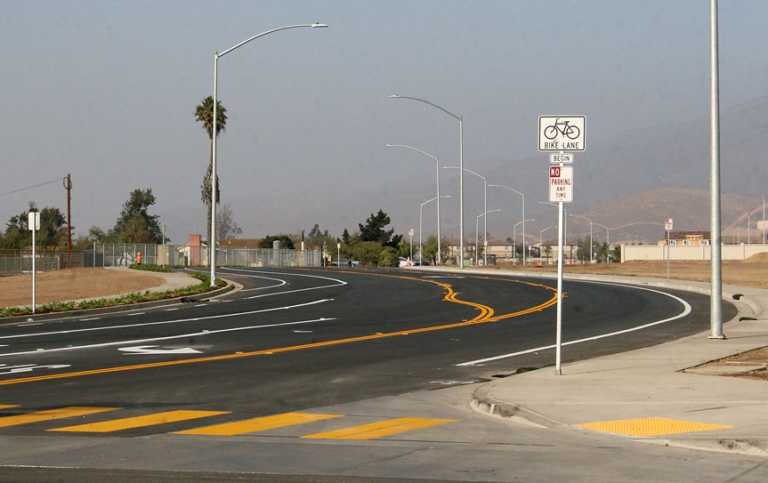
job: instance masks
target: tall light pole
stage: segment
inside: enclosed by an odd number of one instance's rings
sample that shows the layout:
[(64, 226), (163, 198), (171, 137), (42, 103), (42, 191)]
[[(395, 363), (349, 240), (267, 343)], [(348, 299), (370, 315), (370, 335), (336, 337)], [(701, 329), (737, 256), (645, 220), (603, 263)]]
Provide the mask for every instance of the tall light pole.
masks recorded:
[(300, 28), (326, 28), (327, 25), (319, 23), (305, 24), (284, 26), (276, 28), (254, 35), (243, 41), (221, 52), (214, 52), (213, 79), (213, 109), (212, 132), (212, 155), (211, 194), (211, 233), (209, 242), (210, 260), (210, 282), (212, 288), (216, 283), (216, 274), (215, 270), (216, 264), (216, 207), (217, 201), (216, 197), (217, 177), (217, 127), (218, 77), (218, 63), (220, 58), (252, 41), (279, 31)]
[[(402, 99), (414, 101), (422, 103), (439, 110), (458, 121), (459, 129), (459, 162), (460, 166), (463, 170), (463, 116), (454, 113), (441, 106), (422, 98), (406, 96), (402, 96), (394, 94), (388, 97), (392, 99)], [(458, 265), (460, 269), (464, 269), (464, 214), (463, 191), (463, 171), (460, 170), (459, 183), (459, 261)]]
[(550, 225), (545, 228), (541, 230), (540, 229), (540, 233), (539, 242), (540, 240), (539, 247), (539, 256), (540, 260), (542, 257), (543, 237), (543, 233), (555, 227), (555, 225)]
[[(483, 184), (483, 211), (487, 213), (487, 178), (472, 170), (467, 168), (463, 168), (459, 166), (443, 166), (443, 168), (448, 169), (458, 169), (462, 172), (466, 172), (476, 176), (482, 180)], [(488, 218), (484, 217), (484, 246), (487, 249), (487, 219)], [(487, 254), (485, 253), (487, 250), (484, 250), (484, 263), (487, 267)]]
[[(423, 220), (423, 210), (424, 206), (434, 201), (437, 201), (439, 207), (439, 201), (440, 197), (437, 196), (425, 201), (420, 204), (419, 213), (419, 261), (420, 266), (423, 266), (423, 240), (422, 236)], [(444, 195), (443, 198), (450, 198), (450, 195)], [(438, 242), (438, 258), (439, 256), (439, 240)]]
[[(513, 225), (513, 237), (514, 257), (516, 260), (516, 231), (518, 225), (523, 224), (523, 228), (525, 226), (525, 222), (535, 222), (535, 219), (524, 219), (518, 222)], [(523, 264), (524, 266), (525, 248), (525, 244), (526, 244), (524, 236), (524, 231), (523, 233)]]
[(395, 144), (386, 144), (385, 146), (389, 148), (402, 148), (411, 150), (430, 158), (435, 161), (436, 169), (436, 215), (437, 237), (437, 251), (436, 264), (440, 265), (442, 261), (441, 240), (441, 233), (440, 200), (441, 197), (440, 192), (440, 168), (439, 159), (435, 156), (418, 148), (409, 145)]
[(523, 249), (523, 260), (522, 265), (526, 266), (527, 250), (525, 223), (525, 194), (511, 187), (504, 185), (494, 184), (490, 184), (487, 186), (491, 188), (495, 188), (504, 189), (513, 192), (521, 196), (522, 200), (522, 227)]
[(610, 228), (605, 225), (595, 222), (593, 222), (593, 224), (604, 229), (605, 229), (605, 236), (608, 253), (607, 252), (606, 262), (610, 264)]
[(710, 209), (711, 255), (711, 287), (710, 310), (711, 339), (724, 339), (722, 316), (721, 238), (720, 174), (720, 130), (719, 107), (719, 70), (718, 47), (718, 0), (710, 0), (710, 132), (710, 187), (711, 205)]

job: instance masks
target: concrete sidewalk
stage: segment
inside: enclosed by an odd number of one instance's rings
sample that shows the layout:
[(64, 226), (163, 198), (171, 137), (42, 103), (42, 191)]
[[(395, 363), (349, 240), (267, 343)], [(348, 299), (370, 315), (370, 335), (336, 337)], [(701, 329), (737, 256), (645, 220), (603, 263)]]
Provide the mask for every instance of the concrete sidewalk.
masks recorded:
[[(522, 417), (537, 424), (599, 433), (641, 441), (717, 451), (735, 451), (747, 454), (768, 456), (768, 381), (692, 373), (685, 370), (723, 357), (768, 345), (768, 290), (730, 286), (723, 288), (730, 300), (735, 293), (744, 295), (735, 304), (739, 310), (737, 318), (725, 325), (727, 340), (709, 340), (706, 333), (643, 349), (563, 365), (563, 375), (558, 376), (551, 367), (520, 374), (480, 386), (474, 393), (473, 405), (479, 410), (497, 415)], [(708, 293), (708, 285), (702, 283), (619, 277), (579, 275), (567, 278), (621, 282)], [(495, 270), (469, 269), (465, 273), (531, 276), (526, 273)], [(755, 320), (738, 320), (744, 317)]]

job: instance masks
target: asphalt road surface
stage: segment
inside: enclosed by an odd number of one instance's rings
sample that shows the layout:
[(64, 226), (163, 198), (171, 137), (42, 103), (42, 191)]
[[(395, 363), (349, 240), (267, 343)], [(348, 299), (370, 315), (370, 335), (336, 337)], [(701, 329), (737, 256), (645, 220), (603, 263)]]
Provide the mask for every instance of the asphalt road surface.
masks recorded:
[[(509, 462), (508, 448), (527, 447), (526, 452), (514, 454), (533, 476), (535, 468), (550, 468), (545, 454), (538, 460), (526, 453), (568, 440), (571, 436), (534, 433), (531, 428), (519, 428), (511, 435), (508, 427), (473, 413), (465, 407), (473, 383), (510, 375), (518, 370), (554, 364), (554, 291), (550, 282), (474, 275), (346, 270), (280, 270), (228, 268), (219, 272), (244, 288), (212, 300), (0, 325), (0, 439), (8, 449), (0, 457), (10, 481), (60, 477), (61, 481), (99, 479), (105, 469), (183, 472), (180, 481), (190, 477), (184, 471), (199, 471), (198, 480), (248, 477), (270, 481), (264, 473), (293, 474), (297, 481), (325, 481), (315, 475), (362, 476), (506, 481), (508, 473), (469, 470), (449, 455), (460, 451), (452, 445), (503, 445), (499, 459)], [(638, 348), (705, 330), (708, 325), (708, 297), (608, 283), (566, 282), (564, 362)], [(425, 464), (380, 465), (444, 443), (441, 470)], [(719, 461), (718, 471), (726, 475), (741, 473), (751, 461)], [(33, 471), (45, 472), (47, 467), (77, 467), (79, 472), (30, 473), (26, 466), (41, 466)], [(175, 480), (175, 474), (146, 473), (145, 481)], [(633, 458), (658, 459), (650, 448), (646, 453), (631, 452)], [(726, 304), (725, 315), (732, 318), (736, 309)], [(141, 478), (130, 472), (125, 481)]]

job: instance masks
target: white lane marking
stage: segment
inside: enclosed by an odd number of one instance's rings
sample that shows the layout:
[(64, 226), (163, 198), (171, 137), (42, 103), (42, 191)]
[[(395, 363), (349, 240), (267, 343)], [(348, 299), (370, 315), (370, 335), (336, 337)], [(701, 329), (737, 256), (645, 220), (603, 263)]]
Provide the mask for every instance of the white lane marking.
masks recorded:
[(175, 348), (165, 348), (155, 345), (139, 345), (141, 346), (124, 347), (118, 348), (118, 351), (124, 352), (130, 355), (142, 355), (165, 354), (187, 354), (200, 353), (202, 352), (191, 347)]
[(200, 304), (194, 305), (194, 307), (202, 307), (208, 305), (204, 303)]
[(292, 331), (293, 333), (302, 334), (309, 333), (313, 333), (313, 331), (311, 330), (294, 330)]
[(169, 312), (180, 310), (177, 308), (167, 308), (169, 309), (165, 309), (164, 311)]
[(229, 328), (216, 330), (206, 330), (190, 333), (143, 339), (118, 341), (77, 346), (71, 346), (47, 349), (41, 348), (34, 350), (11, 353), (1, 353), (0, 357), (14, 356), (55, 352), (71, 351), (116, 346), (121, 346), (131, 344), (142, 344), (148, 342), (152, 342), (185, 338), (206, 336), (221, 333), (260, 329), (276, 327), (297, 325), (336, 320), (335, 318), (329, 318), (321, 317), (321, 318), (291, 322), (267, 324)]
[(147, 322), (141, 323), (94, 327), (90, 327), (81, 329), (61, 330), (35, 333), (0, 336), (0, 339), (12, 339), (76, 333), (127, 328), (168, 324), (217, 319), (222, 318), (229, 318), (238, 316), (292, 309), (302, 307), (333, 301), (335, 299), (321, 299), (314, 301), (300, 304), (241, 312), (229, 314), (205, 316), (183, 319), (178, 319), (167, 321)]
[(289, 281), (277, 278), (261, 276), (230, 273), (227, 274), (237, 277), (251, 278), (258, 279), (269, 280), (278, 282), (279, 283), (260, 287), (256, 287), (244, 289), (241, 289), (240, 292), (245, 292), (263, 290), (280, 287), (283, 286), (288, 285)]
[[(631, 285), (603, 282), (593, 282), (579, 281), (579, 282), (627, 287), (635, 289), (649, 291), (667, 296), (679, 302), (684, 307), (683, 311), (676, 315), (668, 318), (630, 328), (575, 340), (564, 342), (562, 346), (567, 346), (601, 339), (633, 332), (673, 321), (689, 315), (692, 311), (690, 304), (681, 298), (669, 293), (653, 289)], [(477, 365), (502, 359), (515, 357), (541, 351), (555, 348), (555, 345), (548, 345), (516, 352), (456, 364), (457, 367)]]
[(7, 375), (14, 374), (31, 372), (37, 369), (61, 369), (70, 367), (71, 366), (68, 364), (40, 365), (33, 364), (23, 364), (11, 366), (7, 366), (6, 364), (0, 364), (0, 375)]
[(267, 271), (241, 270), (229, 268), (225, 270), (240, 272), (251, 273), (261, 273), (277, 275), (293, 276), (320, 279), (336, 282), (333, 284), (307, 288), (262, 294), (249, 297), (244, 298), (246, 299), (251, 299), (284, 294), (296, 293), (300, 292), (348, 285), (348, 282), (338, 279), (316, 275), (289, 273)]
[(100, 317), (93, 317), (89, 318), (85, 318), (79, 320), (81, 321), (90, 321), (99, 320), (102, 318)]
[(127, 316), (136, 316), (143, 315), (147, 312), (139, 312), (135, 313), (127, 314)]

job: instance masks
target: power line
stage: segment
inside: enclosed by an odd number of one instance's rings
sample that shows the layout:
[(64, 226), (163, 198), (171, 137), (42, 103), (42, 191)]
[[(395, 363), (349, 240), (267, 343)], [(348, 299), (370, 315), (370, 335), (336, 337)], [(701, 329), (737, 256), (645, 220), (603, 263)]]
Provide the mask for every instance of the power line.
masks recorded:
[(56, 179), (28, 186), (1, 193), (0, 192), (0, 197), (4, 197), (7, 196), (28, 190), (41, 187), (55, 183), (59, 183), (62, 178), (56, 178)]

